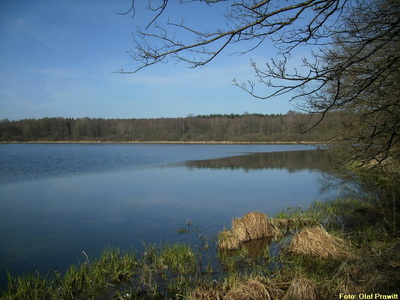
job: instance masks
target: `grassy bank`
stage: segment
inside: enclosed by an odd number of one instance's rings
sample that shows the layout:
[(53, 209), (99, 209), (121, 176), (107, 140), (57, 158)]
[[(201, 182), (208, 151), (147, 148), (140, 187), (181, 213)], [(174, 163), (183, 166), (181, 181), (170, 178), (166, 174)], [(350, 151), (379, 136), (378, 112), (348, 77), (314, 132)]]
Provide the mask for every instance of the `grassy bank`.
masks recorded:
[[(180, 244), (155, 246), (147, 245), (142, 253), (124, 252), (116, 248), (107, 248), (99, 258), (92, 258), (83, 252), (84, 261), (77, 265), (72, 265), (65, 273), (43, 274), (36, 273), (19, 276), (8, 275), (8, 289), (2, 293), (1, 299), (346, 299), (363, 299), (397, 299), (400, 290), (400, 251), (398, 195), (400, 190), (398, 181), (380, 176), (363, 178), (369, 190), (365, 193), (334, 200), (328, 203), (315, 202), (306, 210), (290, 208), (277, 214), (271, 222), (282, 229), (283, 235), (272, 240), (257, 240), (246, 243), (236, 251), (218, 251), (215, 246), (216, 239), (200, 235), (199, 247)], [(303, 252), (312, 234), (316, 235), (316, 228), (320, 228), (320, 249), (314, 245), (311, 252)], [(216, 250), (219, 262), (219, 267), (213, 262)], [(331, 248), (327, 247), (331, 240), (335, 242)], [(302, 235), (306, 234), (306, 239), (301, 240)], [(295, 240), (300, 242), (293, 246)]]
[(228, 145), (266, 145), (294, 145), (298, 144), (309, 145), (319, 145), (324, 144), (324, 142), (310, 141), (232, 141), (226, 140), (228, 141), (166, 141), (162, 140), (158, 141), (104, 141), (98, 141), (72, 140), (70, 141), (0, 141), (0, 143), (5, 144), (98, 144), (102, 143), (107, 144), (113, 143), (114, 144), (209, 144), (213, 145), (217, 144)]

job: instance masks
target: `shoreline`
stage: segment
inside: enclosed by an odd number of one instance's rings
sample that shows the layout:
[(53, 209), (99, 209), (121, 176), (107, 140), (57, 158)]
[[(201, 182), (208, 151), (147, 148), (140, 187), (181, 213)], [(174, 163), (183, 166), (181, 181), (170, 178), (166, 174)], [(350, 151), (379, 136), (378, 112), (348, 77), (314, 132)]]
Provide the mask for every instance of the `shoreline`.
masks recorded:
[(219, 145), (217, 144), (226, 145), (252, 145), (250, 144), (259, 145), (297, 145), (295, 144), (307, 145), (326, 144), (326, 142), (310, 141), (271, 141), (267, 142), (257, 141), (0, 141), (0, 144), (202, 144)]
[[(100, 256), (89, 257), (83, 250), (86, 260), (75, 265), (72, 262), (67, 272), (43, 275), (38, 272), (21, 274), (9, 274), (7, 287), (0, 288), (0, 299), (33, 298), (63, 298), (72, 295), (82, 298), (99, 298), (115, 296), (112, 299), (126, 299), (120, 295), (138, 299), (159, 297), (165, 299), (184, 295), (186, 299), (232, 299), (228, 295), (241, 295), (247, 298), (256, 295), (259, 300), (273, 293), (281, 299), (286, 299), (286, 295), (293, 296), (297, 299), (317, 299), (398, 299), (397, 279), (400, 272), (396, 264), (399, 257), (397, 237), (390, 234), (391, 228), (384, 228), (382, 220), (375, 214), (376, 223), (368, 224), (365, 218), (372, 213), (365, 208), (382, 208), (382, 204), (372, 203), (362, 199), (338, 198), (333, 202), (296, 211), (288, 209), (269, 219), (278, 231), (276, 238), (282, 240), (293, 231), (298, 231), (281, 253), (280, 263), (288, 267), (271, 269), (268, 260), (257, 260), (249, 254), (248, 250), (236, 254), (228, 249), (223, 249), (218, 259), (219, 263), (227, 268), (226, 273), (220, 272), (217, 278), (209, 281), (215, 270), (202, 267), (199, 252), (195, 252), (189, 244), (183, 243), (167, 244), (163, 246), (149, 245), (146, 251), (151, 254), (152, 260), (144, 253), (139, 255), (135, 249), (129, 251), (113, 246), (104, 249)], [(330, 231), (321, 226), (316, 212), (320, 212), (324, 216), (334, 213), (340, 216), (354, 216), (354, 212), (361, 212), (361, 222), (350, 231), (331, 225)], [(240, 245), (239, 249), (248, 249), (245, 242)], [(192, 278), (193, 273), (201, 274), (200, 278)], [(258, 252), (258, 259), (263, 258), (263, 252)], [(237, 273), (240, 268), (247, 272)], [(251, 219), (247, 219), (247, 224), (251, 224)], [(349, 210), (349, 202), (353, 206)]]

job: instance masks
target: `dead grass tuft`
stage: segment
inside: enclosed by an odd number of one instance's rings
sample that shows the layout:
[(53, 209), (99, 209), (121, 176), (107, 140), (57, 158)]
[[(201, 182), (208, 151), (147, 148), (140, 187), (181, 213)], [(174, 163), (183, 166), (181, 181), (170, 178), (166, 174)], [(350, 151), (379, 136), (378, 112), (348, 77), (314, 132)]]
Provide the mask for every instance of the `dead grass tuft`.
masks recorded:
[(210, 289), (208, 289), (200, 287), (201, 288), (196, 288), (190, 295), (187, 299), (190, 300), (221, 300), (224, 298), (218, 290)]
[(347, 257), (348, 255), (347, 247), (345, 243), (342, 239), (332, 236), (327, 232), (320, 226), (317, 226), (313, 228), (305, 228), (298, 233), (294, 236), (288, 249), (289, 252), (293, 254), (306, 255), (323, 258), (334, 258)]
[(300, 299), (307, 300), (316, 300), (317, 298), (317, 292), (315, 286), (312, 282), (307, 279), (303, 277), (297, 277), (292, 280), (290, 284), (289, 288), (286, 294), (283, 299), (284, 300), (296, 300)]
[(242, 243), (237, 236), (235, 236), (233, 232), (229, 230), (225, 230), (221, 232), (220, 232), (218, 236), (218, 240), (219, 246), (220, 249), (229, 250), (234, 250), (239, 248)]
[(267, 216), (265, 214), (258, 212), (251, 212), (242, 217), (243, 218), (234, 219), (232, 225), (232, 230), (233, 234), (237, 236), (241, 241), (248, 241), (261, 238), (270, 237), (274, 235), (274, 230), (269, 221)]
[(258, 212), (251, 212), (240, 218), (234, 219), (232, 223), (232, 231), (225, 230), (219, 234), (219, 249), (229, 250), (238, 249), (243, 242), (274, 236), (275, 232), (274, 227), (270, 223), (267, 216), (265, 214)]
[(282, 290), (272, 285), (267, 284), (262, 282), (257, 279), (248, 279), (248, 280), (240, 284), (235, 288), (229, 291), (223, 299), (230, 300), (266, 300), (281, 299), (283, 295)]

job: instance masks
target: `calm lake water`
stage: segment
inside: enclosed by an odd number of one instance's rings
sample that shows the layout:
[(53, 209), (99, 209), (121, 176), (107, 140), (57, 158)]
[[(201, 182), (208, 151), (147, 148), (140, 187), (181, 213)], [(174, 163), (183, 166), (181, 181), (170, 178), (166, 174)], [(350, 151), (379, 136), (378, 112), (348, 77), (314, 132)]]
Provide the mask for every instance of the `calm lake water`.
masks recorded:
[(14, 273), (32, 272), (38, 270), (43, 273), (56, 269), (64, 270), (69, 264), (84, 260), (82, 250), (90, 256), (98, 255), (108, 244), (127, 249), (141, 249), (143, 244), (154, 243), (161, 245), (166, 242), (198, 243), (198, 234), (178, 234), (177, 230), (185, 226), (189, 219), (202, 234), (215, 235), (225, 226), (230, 226), (232, 218), (241, 216), (251, 211), (261, 211), (271, 216), (288, 207), (306, 207), (315, 200), (337, 197), (339, 189), (326, 190), (323, 169), (330, 163), (326, 153), (305, 145), (199, 145), (177, 144), (0, 144), (0, 285), (4, 285), (6, 269)]

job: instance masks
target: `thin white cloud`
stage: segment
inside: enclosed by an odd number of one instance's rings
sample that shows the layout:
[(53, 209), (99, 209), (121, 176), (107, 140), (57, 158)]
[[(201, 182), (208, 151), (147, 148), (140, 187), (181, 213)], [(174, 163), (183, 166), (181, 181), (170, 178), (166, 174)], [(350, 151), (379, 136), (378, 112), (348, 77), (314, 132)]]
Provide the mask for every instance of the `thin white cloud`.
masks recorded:
[(126, 75), (114, 74), (117, 76), (115, 80), (124, 85), (126, 84), (133, 85), (131, 84), (160, 85), (172, 85), (181, 86), (186, 89), (190, 87), (197, 89), (200, 88), (207, 88), (226, 87), (232, 84), (232, 80), (238, 75), (246, 74), (249, 76), (253, 76), (252, 70), (250, 66), (250, 61), (246, 61), (242, 60), (234, 64), (226, 65), (211, 66), (198, 69), (190, 69), (182, 65), (163, 65), (157, 66), (157, 72), (154, 72), (154, 68), (145, 69), (133, 74), (124, 74)]
[(59, 67), (58, 68), (54, 68), (32, 69), (28, 71), (30, 72), (38, 75), (42, 75), (52, 77), (77, 78), (76, 79), (90, 78), (90, 72), (88, 72), (82, 69), (78, 68), (65, 68)]
[(51, 49), (59, 51), (67, 44), (67, 42), (71, 37), (71, 32), (65, 28), (61, 28), (53, 24), (40, 24), (39, 22), (31, 20), (28, 16), (24, 18), (17, 18), (12, 22), (8, 24), (8, 32), (18, 38), (21, 39), (31, 38), (42, 45)]

